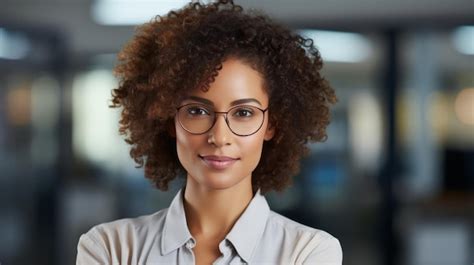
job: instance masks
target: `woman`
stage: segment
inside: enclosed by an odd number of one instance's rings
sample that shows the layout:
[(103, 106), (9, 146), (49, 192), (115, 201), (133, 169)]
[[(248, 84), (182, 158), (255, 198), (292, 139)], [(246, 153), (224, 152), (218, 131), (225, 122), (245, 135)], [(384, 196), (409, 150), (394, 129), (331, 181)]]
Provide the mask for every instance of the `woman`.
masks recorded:
[(140, 27), (134, 39), (119, 55), (120, 62), (115, 71), (120, 80), (119, 88), (113, 90), (113, 107), (123, 107), (120, 132), (127, 136), (126, 142), (132, 145), (131, 155), (140, 166), (145, 166), (145, 176), (151, 180), (159, 190), (167, 190), (169, 182), (179, 176), (186, 177), (185, 186), (179, 191), (169, 207), (151, 215), (98, 225), (82, 236), (78, 246), (77, 264), (342, 264), (342, 253), (339, 241), (326, 232), (302, 225), (270, 210), (263, 195), (270, 190), (281, 191), (291, 183), (291, 178), (299, 171), (299, 159), (308, 152), (307, 141), (324, 141), (329, 120), (329, 105), (335, 103), (336, 98), (332, 89), (320, 74), (322, 61), (312, 42), (297, 35), (257, 12), (245, 12), (231, 1), (222, 1), (206, 5), (193, 3), (178, 11), (170, 13)]

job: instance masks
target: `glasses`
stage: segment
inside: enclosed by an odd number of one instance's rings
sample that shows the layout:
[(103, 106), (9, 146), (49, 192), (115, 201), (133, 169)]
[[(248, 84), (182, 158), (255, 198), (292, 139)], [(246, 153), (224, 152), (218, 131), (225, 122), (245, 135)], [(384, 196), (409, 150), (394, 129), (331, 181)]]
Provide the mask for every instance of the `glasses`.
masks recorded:
[(191, 104), (187, 104), (177, 108), (177, 115), (178, 121), (183, 129), (192, 134), (196, 134), (197, 135), (206, 133), (213, 127), (217, 120), (217, 114), (223, 114), (227, 125), (234, 134), (240, 136), (249, 136), (256, 133), (263, 125), (265, 113), (268, 109), (261, 109), (257, 107), (248, 105), (240, 105), (232, 108), (225, 112), (217, 112), (208, 106), (202, 104), (192, 103)]

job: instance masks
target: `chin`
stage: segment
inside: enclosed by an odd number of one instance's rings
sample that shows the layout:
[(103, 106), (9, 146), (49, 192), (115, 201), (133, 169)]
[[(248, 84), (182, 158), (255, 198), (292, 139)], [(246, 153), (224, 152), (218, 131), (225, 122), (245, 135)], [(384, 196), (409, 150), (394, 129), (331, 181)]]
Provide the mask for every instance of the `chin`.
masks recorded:
[(208, 187), (210, 189), (214, 189), (219, 190), (226, 189), (230, 188), (239, 184), (243, 179), (238, 180), (228, 176), (224, 176), (220, 174), (208, 174), (207, 176), (203, 176), (200, 180), (196, 180), (200, 185)]
[(203, 183), (201, 183), (211, 189), (215, 189), (219, 190), (226, 189), (230, 188), (236, 185), (237, 183), (227, 181), (219, 180), (208, 180)]

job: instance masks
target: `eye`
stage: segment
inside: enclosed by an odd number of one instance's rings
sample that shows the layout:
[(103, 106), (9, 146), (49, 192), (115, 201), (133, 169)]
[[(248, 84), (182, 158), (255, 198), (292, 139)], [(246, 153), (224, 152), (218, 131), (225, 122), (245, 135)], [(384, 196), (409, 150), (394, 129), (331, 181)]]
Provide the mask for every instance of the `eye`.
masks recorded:
[(242, 117), (250, 117), (254, 115), (254, 111), (252, 109), (246, 108), (238, 108), (240, 109), (236, 109), (233, 116)]
[(185, 110), (187, 110), (187, 114), (192, 115), (190, 116), (195, 116), (210, 115), (210, 111), (200, 106), (190, 106)]

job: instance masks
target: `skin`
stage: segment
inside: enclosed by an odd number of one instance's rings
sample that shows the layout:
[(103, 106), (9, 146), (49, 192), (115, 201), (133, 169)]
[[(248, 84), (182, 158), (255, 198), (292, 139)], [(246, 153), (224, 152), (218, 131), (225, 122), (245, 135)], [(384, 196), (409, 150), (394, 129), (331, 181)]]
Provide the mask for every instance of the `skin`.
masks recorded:
[[(187, 181), (184, 196), (184, 206), (189, 230), (197, 242), (194, 251), (196, 264), (210, 264), (221, 255), (218, 245), (225, 237), (253, 198), (251, 176), (260, 159), (264, 141), (270, 140), (274, 134), (274, 130), (268, 123), (268, 110), (265, 114), (264, 123), (258, 132), (250, 136), (241, 137), (232, 133), (226, 123), (223, 115), (219, 115), (215, 124), (208, 133), (200, 135), (194, 135), (184, 130), (176, 120), (174, 125), (179, 160), (187, 172)], [(197, 89), (189, 95), (212, 102), (216, 111), (227, 111), (236, 100), (247, 99), (256, 99), (260, 104), (252, 100), (244, 105), (253, 105), (262, 109), (268, 108), (269, 98), (264, 88), (261, 74), (234, 57), (225, 61), (214, 82), (210, 86), (207, 92)], [(225, 169), (215, 169), (205, 164), (200, 156), (211, 155), (227, 156), (238, 159), (233, 165)], [(203, 103), (194, 99), (187, 98), (181, 105), (189, 103)]]

